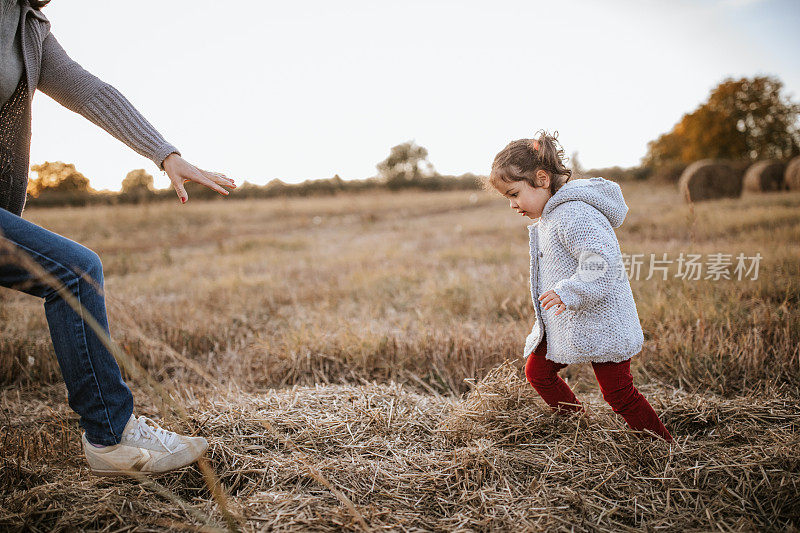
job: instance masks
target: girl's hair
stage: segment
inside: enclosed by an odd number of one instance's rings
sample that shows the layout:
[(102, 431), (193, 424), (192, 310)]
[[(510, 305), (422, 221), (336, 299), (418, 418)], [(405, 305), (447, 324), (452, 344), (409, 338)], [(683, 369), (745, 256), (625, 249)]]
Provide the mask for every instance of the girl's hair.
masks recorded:
[(488, 190), (499, 190), (502, 183), (509, 183), (517, 181), (525, 181), (533, 187), (541, 187), (544, 185), (536, 179), (536, 172), (541, 169), (547, 172), (550, 177), (550, 193), (553, 194), (572, 178), (572, 171), (564, 165), (565, 153), (557, 139), (558, 135), (557, 131), (551, 135), (540, 129), (536, 139), (522, 139), (511, 142), (502, 150), (495, 157), (489, 177), (484, 180), (484, 188)]

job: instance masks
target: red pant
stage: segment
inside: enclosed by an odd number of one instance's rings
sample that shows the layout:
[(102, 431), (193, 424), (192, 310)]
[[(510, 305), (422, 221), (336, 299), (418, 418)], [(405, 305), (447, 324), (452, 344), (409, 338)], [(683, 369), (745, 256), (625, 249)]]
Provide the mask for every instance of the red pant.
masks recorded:
[[(591, 363), (600, 386), (603, 397), (611, 406), (613, 411), (621, 415), (632, 429), (639, 430), (648, 429), (670, 442), (674, 440), (649, 403), (634, 386), (630, 368), (630, 360), (622, 362)], [(583, 411), (583, 407), (567, 384), (556, 373), (568, 365), (554, 362), (545, 358), (547, 348), (545, 336), (535, 351), (528, 356), (525, 371), (526, 377), (543, 399), (554, 411), (567, 414), (572, 412)]]

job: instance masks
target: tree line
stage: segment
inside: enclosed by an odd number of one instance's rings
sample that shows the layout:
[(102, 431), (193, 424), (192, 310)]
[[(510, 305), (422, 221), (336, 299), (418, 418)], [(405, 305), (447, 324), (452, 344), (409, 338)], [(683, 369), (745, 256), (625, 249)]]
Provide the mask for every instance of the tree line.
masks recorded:
[[(263, 198), (323, 195), (374, 190), (387, 190), (414, 189), (436, 191), (446, 190), (475, 189), (480, 188), (481, 176), (470, 173), (455, 176), (438, 174), (428, 160), (428, 150), (411, 141), (392, 147), (389, 156), (377, 165), (379, 175), (365, 179), (346, 180), (337, 175), (327, 179), (307, 180), (301, 183), (291, 184), (275, 178), (264, 186), (246, 182), (238, 187), (235, 194), (236, 198)], [(74, 206), (126, 203), (144, 203), (173, 198), (175, 194), (172, 189), (155, 189), (153, 176), (141, 168), (129, 172), (123, 180), (120, 192), (93, 190), (90, 181), (71, 164), (60, 162), (44, 162), (30, 168), (38, 175), (28, 182), (28, 205), (44, 207), (69, 205)], [(186, 184), (187, 190), (192, 198), (218, 199), (216, 192), (192, 182)]]
[[(573, 155), (571, 165), (575, 176), (599, 176), (620, 181), (653, 179), (677, 182), (682, 171), (692, 162), (702, 159), (724, 159), (744, 168), (756, 160), (775, 159), (786, 161), (800, 154), (800, 105), (784, 94), (782, 82), (776, 77), (758, 76), (753, 78), (725, 79), (712, 90), (707, 100), (681, 118), (670, 131), (649, 142), (647, 152), (638, 166), (624, 168), (619, 166), (584, 170), (577, 161), (577, 153)], [(439, 175), (428, 159), (428, 150), (410, 141), (392, 147), (387, 158), (376, 165), (378, 172), (375, 177), (359, 180), (345, 180), (337, 175), (327, 179), (308, 180), (298, 184), (291, 184), (275, 179), (262, 186), (246, 182), (236, 190), (236, 198), (268, 198), (286, 196), (330, 195), (344, 192), (415, 189), (424, 190), (476, 189), (480, 187), (481, 176), (469, 173), (458, 176)], [(141, 169), (130, 171), (123, 180), (121, 192), (96, 191), (91, 188), (89, 180), (71, 164), (60, 162), (46, 162), (31, 168), (39, 176), (29, 181), (28, 200), (30, 205), (46, 206), (109, 203), (141, 203), (174, 198), (173, 189), (155, 189), (152, 175)], [(186, 183), (189, 194), (195, 198), (218, 198), (213, 191), (193, 183)]]

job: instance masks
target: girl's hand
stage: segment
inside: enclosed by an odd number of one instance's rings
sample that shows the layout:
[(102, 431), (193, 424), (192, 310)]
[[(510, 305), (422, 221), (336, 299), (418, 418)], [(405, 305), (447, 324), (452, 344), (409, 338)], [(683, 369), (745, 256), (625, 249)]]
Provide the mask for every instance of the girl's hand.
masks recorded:
[(223, 174), (215, 172), (211, 172), (202, 170), (189, 163), (176, 153), (171, 153), (163, 162), (163, 167), (183, 204), (188, 201), (188, 195), (184, 187), (184, 183), (188, 181), (193, 181), (201, 184), (223, 195), (227, 196), (230, 192), (222, 187), (236, 188), (234, 181), (228, 178)]
[(566, 308), (565, 304), (561, 300), (559, 296), (552, 290), (549, 290), (544, 293), (538, 298), (542, 304), (542, 308), (546, 310), (555, 305), (557, 309), (555, 313), (556, 316), (562, 313)]

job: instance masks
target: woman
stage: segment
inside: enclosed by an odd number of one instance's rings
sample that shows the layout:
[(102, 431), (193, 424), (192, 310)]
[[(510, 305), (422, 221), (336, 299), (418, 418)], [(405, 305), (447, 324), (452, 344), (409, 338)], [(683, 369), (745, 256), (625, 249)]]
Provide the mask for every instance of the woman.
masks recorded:
[(14, 257), (23, 252), (54, 277), (81, 303), (84, 309), (108, 332), (105, 301), (102, 294), (103, 270), (98, 256), (83, 246), (20, 218), (25, 204), (29, 159), (32, 96), (38, 88), (66, 107), (84, 116), (142, 155), (147, 157), (167, 173), (182, 203), (189, 200), (183, 185), (187, 181), (196, 181), (226, 196), (235, 183), (223, 175), (201, 170), (182, 159), (178, 150), (161, 136), (116, 89), (93, 76), (68, 57), (50, 31), (50, 24), (40, 10), (47, 1), (25, 0), (0, 0), (0, 183), (0, 286), (13, 288), (44, 299), (45, 311), (56, 355), (67, 387), (69, 404), (80, 416), (84, 452), (92, 472), (109, 475), (133, 472), (164, 472), (191, 464), (205, 452), (208, 443), (201, 437), (187, 437), (162, 429), (146, 418), (133, 416), (133, 399), (114, 358), (83, 318), (58, 296), (56, 290), (15, 262)]

